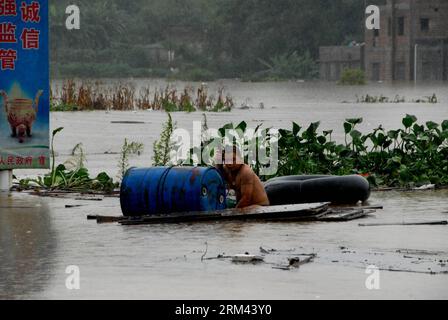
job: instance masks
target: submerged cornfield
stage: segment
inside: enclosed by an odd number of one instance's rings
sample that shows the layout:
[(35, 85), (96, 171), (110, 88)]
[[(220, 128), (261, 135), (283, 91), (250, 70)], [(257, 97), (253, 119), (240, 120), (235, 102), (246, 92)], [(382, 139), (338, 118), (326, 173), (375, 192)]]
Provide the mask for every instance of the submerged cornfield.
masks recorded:
[(189, 87), (185, 87), (180, 93), (175, 87), (168, 85), (163, 89), (157, 88), (143, 87), (137, 90), (134, 85), (127, 83), (120, 83), (113, 85), (104, 85), (98, 81), (91, 82), (86, 80), (79, 83), (73, 80), (65, 80), (60, 87), (54, 87), (51, 93), (51, 111), (80, 111), (103, 110), (129, 111), (138, 110), (163, 110), (169, 112), (183, 111), (188, 112), (200, 111), (207, 112), (218, 112), (229, 111), (235, 106), (232, 97), (224, 92), (224, 88), (219, 88), (216, 93), (210, 93), (206, 85), (202, 84), (197, 88)]

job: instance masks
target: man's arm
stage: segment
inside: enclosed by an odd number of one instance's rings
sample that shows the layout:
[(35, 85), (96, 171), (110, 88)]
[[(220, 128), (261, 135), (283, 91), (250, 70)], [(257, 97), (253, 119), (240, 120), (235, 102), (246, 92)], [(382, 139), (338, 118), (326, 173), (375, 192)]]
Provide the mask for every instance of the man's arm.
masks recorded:
[(221, 164), (222, 165), (215, 165), (215, 168), (219, 171), (225, 182), (229, 190), (230, 189), (231, 189), (233, 185), (232, 177), (231, 175), (225, 167)]
[(243, 208), (253, 205), (252, 201), (254, 189), (253, 181), (250, 177), (250, 175), (245, 175), (245, 176), (241, 178), (240, 192), (241, 196), (241, 197), (236, 207), (237, 208)]

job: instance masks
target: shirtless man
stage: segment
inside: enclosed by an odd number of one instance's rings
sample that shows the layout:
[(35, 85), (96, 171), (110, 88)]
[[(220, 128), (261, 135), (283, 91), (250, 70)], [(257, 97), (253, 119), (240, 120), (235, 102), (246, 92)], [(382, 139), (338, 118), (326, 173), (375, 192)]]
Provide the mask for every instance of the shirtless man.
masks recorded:
[[(235, 190), (237, 199), (237, 203), (236, 208), (251, 208), (261, 206), (269, 206), (269, 201), (263, 185), (259, 178), (250, 167), (242, 162), (238, 149), (235, 147), (227, 149), (224, 153), (226, 161), (224, 161), (224, 165), (217, 165), (218, 169), (223, 173), (225, 179), (229, 186), (229, 188)], [(233, 157), (233, 161), (228, 161)]]

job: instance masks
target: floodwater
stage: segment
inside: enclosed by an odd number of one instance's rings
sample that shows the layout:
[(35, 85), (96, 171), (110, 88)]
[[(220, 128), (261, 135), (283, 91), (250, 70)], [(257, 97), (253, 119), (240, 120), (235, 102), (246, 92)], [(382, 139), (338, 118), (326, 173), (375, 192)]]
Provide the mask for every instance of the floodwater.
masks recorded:
[[(29, 299), (99, 299), (103, 298), (126, 299), (346, 299), (448, 299), (448, 226), (398, 226), (360, 227), (358, 223), (408, 222), (424, 220), (448, 220), (448, 190), (409, 192), (373, 192), (369, 204), (383, 205), (384, 209), (363, 220), (338, 223), (236, 223), (230, 222), (141, 226), (121, 226), (117, 224), (100, 224), (85, 219), (87, 214), (120, 215), (119, 199), (106, 197), (101, 201), (43, 198), (17, 193), (0, 195), (0, 298)], [(364, 117), (361, 131), (371, 130), (381, 124), (388, 130), (401, 126), (401, 118), (407, 113), (416, 115), (420, 121), (441, 121), (448, 118), (448, 92), (446, 83), (421, 86), (376, 84), (363, 87), (338, 87), (333, 84), (305, 83), (270, 83), (256, 84), (225, 81), (209, 84), (211, 89), (223, 86), (232, 94), (238, 106), (245, 102), (254, 109), (207, 114), (209, 127), (218, 128), (228, 122), (247, 121), (250, 127), (262, 122), (267, 127), (289, 127), (292, 120), (304, 126), (320, 119), (323, 129), (335, 129), (334, 138), (343, 139), (342, 123), (345, 118)], [(87, 166), (93, 174), (104, 170), (115, 176), (117, 172), (118, 153), (125, 138), (144, 143), (146, 151), (139, 157), (131, 159), (131, 165), (149, 166), (151, 162), (151, 149), (167, 116), (161, 112), (121, 112), (52, 113), (52, 128), (63, 126), (65, 130), (56, 138), (57, 162), (67, 160), (73, 146), (82, 141), (87, 157)], [(441, 103), (434, 105), (409, 103), (397, 104), (367, 104), (347, 103), (366, 93), (393, 97), (398, 94), (412, 100), (436, 93)], [(260, 247), (277, 250), (265, 255), (265, 263), (255, 265), (235, 264), (227, 259), (200, 260), (204, 256), (209, 259), (220, 254), (231, 255), (247, 252), (260, 255)], [(274, 269), (273, 265), (286, 263), (288, 258), (311, 253), (318, 255), (313, 262), (289, 271)], [(66, 283), (68, 266), (78, 266), (80, 273), (80, 290), (67, 290)], [(201, 113), (174, 113), (179, 128), (192, 129), (192, 122), (202, 118)], [(373, 265), (379, 268), (380, 290), (368, 290), (366, 268)], [(16, 171), (17, 176), (37, 175), (39, 171)], [(144, 124), (116, 124), (111, 121), (142, 121)], [(165, 84), (153, 81), (152, 86)], [(67, 204), (81, 207), (66, 208)], [(147, 85), (140, 80), (136, 85)], [(182, 88), (184, 83), (174, 84)]]

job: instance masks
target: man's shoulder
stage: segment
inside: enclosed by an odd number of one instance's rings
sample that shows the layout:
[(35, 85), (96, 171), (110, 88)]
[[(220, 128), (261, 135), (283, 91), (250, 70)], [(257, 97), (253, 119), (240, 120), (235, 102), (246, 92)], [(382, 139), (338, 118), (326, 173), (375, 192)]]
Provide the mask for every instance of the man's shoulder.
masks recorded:
[(245, 164), (243, 164), (241, 169), (240, 172), (243, 173), (248, 174), (246, 173), (254, 174), (253, 170), (252, 169), (249, 165)]
[(239, 175), (240, 179), (241, 179), (245, 181), (254, 179), (253, 178), (253, 177), (255, 174), (252, 169), (248, 165), (244, 164), (240, 171)]

